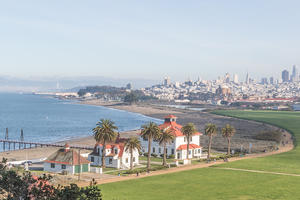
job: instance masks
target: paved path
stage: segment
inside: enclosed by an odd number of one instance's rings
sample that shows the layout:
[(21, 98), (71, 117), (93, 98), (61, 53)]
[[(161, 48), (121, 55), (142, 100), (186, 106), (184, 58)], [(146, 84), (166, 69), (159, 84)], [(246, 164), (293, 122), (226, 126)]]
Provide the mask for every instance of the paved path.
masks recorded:
[(237, 171), (241, 171), (250, 172), (257, 173), (270, 174), (281, 175), (292, 176), (296, 176), (300, 177), (300, 174), (292, 174), (286, 173), (274, 172), (268, 171), (252, 170), (247, 169), (231, 168), (226, 168), (225, 168), (218, 167), (214, 169), (218, 169), (229, 170)]
[[(225, 162), (221, 160), (217, 160), (219, 161), (208, 163), (202, 163), (190, 165), (185, 165), (178, 167), (170, 168), (168, 169), (151, 172), (149, 174), (145, 173), (139, 175), (141, 176), (136, 176), (135, 174), (127, 176), (122, 176), (108, 179), (104, 180), (96, 180), (98, 184), (103, 184), (122, 181), (134, 179), (137, 179), (146, 177), (159, 175), (172, 173), (189, 170), (201, 168), (206, 168), (215, 165), (223, 164)], [(230, 162), (246, 159), (262, 157), (268, 156), (276, 154), (283, 153), (289, 151), (293, 149), (293, 145), (282, 147), (279, 150), (271, 152), (264, 153), (252, 154), (247, 155), (244, 157), (238, 157), (230, 158), (229, 161)], [(80, 186), (87, 186), (90, 184), (86, 182), (79, 182), (81, 183), (76, 183)]]

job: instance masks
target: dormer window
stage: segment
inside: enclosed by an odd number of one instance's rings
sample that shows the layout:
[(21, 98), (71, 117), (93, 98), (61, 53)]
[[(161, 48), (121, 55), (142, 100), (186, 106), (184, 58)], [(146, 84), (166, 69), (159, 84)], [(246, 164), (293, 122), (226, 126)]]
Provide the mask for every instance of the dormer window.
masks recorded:
[(177, 117), (173, 115), (167, 115), (169, 116), (165, 116), (165, 123), (174, 122), (176, 122)]

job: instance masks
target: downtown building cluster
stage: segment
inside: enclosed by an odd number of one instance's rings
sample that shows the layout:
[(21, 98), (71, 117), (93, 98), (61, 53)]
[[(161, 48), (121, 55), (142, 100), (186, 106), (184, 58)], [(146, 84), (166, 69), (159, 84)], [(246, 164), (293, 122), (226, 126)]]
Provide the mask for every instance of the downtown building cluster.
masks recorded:
[(228, 73), (221, 77), (215, 80), (203, 80), (199, 78), (195, 81), (189, 80), (181, 83), (179, 82), (172, 83), (169, 77), (165, 78), (162, 84), (142, 89), (145, 95), (155, 97), (161, 100), (177, 102), (178, 103), (190, 103), (188, 102), (211, 104), (217, 104), (239, 102), (292, 102), (300, 96), (300, 81), (297, 66), (294, 65), (291, 76), (287, 70), (282, 71), (282, 76), (276, 80), (272, 77), (268, 78), (262, 78), (261, 81), (257, 81), (251, 78), (247, 72), (245, 81), (239, 82), (238, 77), (236, 74), (232, 76)]

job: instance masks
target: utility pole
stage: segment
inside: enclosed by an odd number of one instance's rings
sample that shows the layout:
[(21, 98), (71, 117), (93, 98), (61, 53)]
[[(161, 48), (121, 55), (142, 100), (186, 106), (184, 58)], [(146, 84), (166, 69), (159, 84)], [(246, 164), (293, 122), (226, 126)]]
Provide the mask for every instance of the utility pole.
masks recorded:
[(79, 149), (78, 152), (78, 158), (79, 170), (78, 177), (78, 181), (80, 181), (81, 165), (80, 160), (80, 150), (82, 149)]
[(24, 139), (23, 129), (21, 129), (20, 141), (22, 141), (23, 143)]
[(6, 131), (5, 140), (8, 140), (9, 139), (8, 134), (8, 128), (6, 128)]

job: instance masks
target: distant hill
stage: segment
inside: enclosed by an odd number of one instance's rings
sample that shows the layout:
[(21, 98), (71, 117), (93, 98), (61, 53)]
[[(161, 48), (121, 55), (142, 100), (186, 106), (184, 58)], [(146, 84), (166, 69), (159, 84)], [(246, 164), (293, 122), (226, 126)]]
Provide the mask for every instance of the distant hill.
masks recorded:
[(133, 88), (138, 89), (144, 87), (150, 86), (159, 82), (154, 80), (140, 79), (121, 79), (113, 78), (98, 76), (89, 76), (67, 77), (29, 77), (23, 78), (7, 76), (0, 76), (0, 92), (42, 92), (65, 91), (76, 92), (86, 86), (93, 85), (106, 85), (118, 87), (125, 87), (128, 82), (132, 84)]

